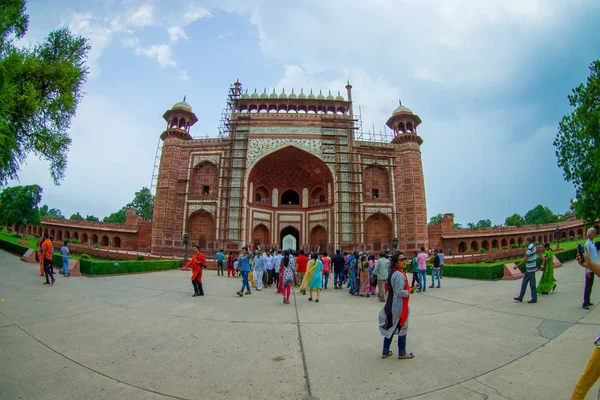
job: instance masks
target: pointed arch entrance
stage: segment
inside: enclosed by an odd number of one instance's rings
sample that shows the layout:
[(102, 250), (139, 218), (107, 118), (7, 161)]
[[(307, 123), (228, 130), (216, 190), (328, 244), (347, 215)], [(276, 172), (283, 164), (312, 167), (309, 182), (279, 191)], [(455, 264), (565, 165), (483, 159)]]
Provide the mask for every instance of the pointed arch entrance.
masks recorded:
[(213, 216), (205, 211), (199, 211), (192, 214), (187, 221), (187, 229), (190, 239), (190, 246), (199, 246), (201, 250), (212, 248), (215, 237), (215, 225)]
[(281, 231), (280, 236), (280, 248), (284, 250), (292, 249), (293, 250), (298, 250), (299, 239), (300, 237), (298, 229), (291, 226), (288, 226)]
[(311, 231), (310, 236), (310, 244), (311, 250), (317, 250), (319, 247), (321, 251), (326, 248), (328, 242), (328, 238), (327, 231), (322, 225), (315, 225)]
[(252, 242), (255, 249), (259, 247), (263, 248), (270, 243), (269, 229), (263, 224), (259, 224), (253, 229), (252, 236)]

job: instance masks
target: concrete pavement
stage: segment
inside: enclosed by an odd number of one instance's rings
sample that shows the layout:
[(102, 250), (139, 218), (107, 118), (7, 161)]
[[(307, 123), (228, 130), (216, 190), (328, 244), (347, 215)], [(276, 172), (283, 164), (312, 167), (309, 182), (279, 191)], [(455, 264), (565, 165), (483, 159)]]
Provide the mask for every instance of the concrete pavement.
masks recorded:
[[(0, 251), (0, 399), (279, 399), (568, 399), (593, 349), (593, 341), (600, 330), (600, 312), (597, 306), (588, 311), (582, 309), (583, 269), (571, 262), (554, 272), (559, 282), (556, 293), (540, 297), (537, 304), (516, 303), (512, 298), (519, 293), (520, 281), (477, 281), (443, 278), (442, 288), (412, 295), (408, 350), (417, 354), (414, 360), (380, 359), (382, 339), (377, 328), (377, 316), (382, 304), (374, 298), (351, 297), (346, 290), (324, 290), (319, 305), (296, 292), (287, 306), (273, 288), (241, 298), (235, 295), (242, 282), (237, 278), (217, 277), (216, 271), (204, 272), (205, 297), (193, 298), (189, 272), (173, 271), (96, 278), (56, 276), (55, 286), (43, 285), (37, 265), (20, 262), (16, 256)], [(594, 386), (586, 399), (596, 399), (598, 384)]]

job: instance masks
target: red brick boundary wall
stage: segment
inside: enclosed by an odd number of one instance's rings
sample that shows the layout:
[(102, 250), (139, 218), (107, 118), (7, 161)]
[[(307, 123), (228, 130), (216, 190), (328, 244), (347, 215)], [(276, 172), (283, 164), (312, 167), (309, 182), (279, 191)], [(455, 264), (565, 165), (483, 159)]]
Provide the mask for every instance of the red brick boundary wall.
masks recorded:
[[(476, 259), (481, 256), (476, 262), (487, 259), (496, 259), (509, 258), (518, 257), (523, 254), (523, 249), (510, 249), (511, 245), (525, 245), (527, 236), (533, 236), (534, 242), (540, 245), (547, 242), (551, 243), (558, 239), (581, 238), (586, 238), (586, 226), (584, 221), (572, 219), (554, 224), (536, 225), (528, 225), (517, 227), (503, 227), (472, 229), (467, 228), (455, 229), (454, 224), (454, 215), (448, 212), (438, 224), (428, 227), (428, 237), (431, 248), (443, 249), (446, 255), (461, 256), (464, 261), (459, 262), (473, 262), (465, 259)], [(600, 231), (600, 220), (595, 223), (596, 232)], [(487, 252), (482, 256), (479, 252), (483, 247)], [(503, 251), (504, 245), (510, 248)], [(558, 237), (555, 231), (559, 228)], [(469, 254), (467, 250), (475, 251)], [(494, 247), (498, 251), (491, 251)], [(542, 248), (538, 247), (538, 251)]]

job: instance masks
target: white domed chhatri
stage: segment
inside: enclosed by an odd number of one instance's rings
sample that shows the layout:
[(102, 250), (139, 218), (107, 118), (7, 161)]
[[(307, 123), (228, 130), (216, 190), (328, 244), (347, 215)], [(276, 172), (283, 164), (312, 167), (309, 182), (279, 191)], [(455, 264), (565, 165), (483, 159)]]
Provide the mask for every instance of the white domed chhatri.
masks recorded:
[(174, 105), (173, 105), (172, 109), (184, 109), (189, 111), (192, 112), (192, 108), (185, 100), (179, 102)]
[(400, 113), (408, 113), (413, 114), (412, 110), (411, 110), (407, 107), (401, 104), (393, 111), (392, 115), (393, 114)]

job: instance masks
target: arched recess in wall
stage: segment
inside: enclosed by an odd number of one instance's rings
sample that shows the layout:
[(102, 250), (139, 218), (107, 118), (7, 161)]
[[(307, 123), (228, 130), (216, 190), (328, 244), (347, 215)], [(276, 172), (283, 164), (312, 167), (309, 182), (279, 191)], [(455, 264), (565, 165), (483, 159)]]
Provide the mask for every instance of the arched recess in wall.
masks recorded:
[(514, 238), (511, 238), (510, 241), (510, 245), (512, 245), (516, 244), (516, 242)]
[(269, 192), (265, 186), (261, 185), (254, 190), (254, 195), (253, 197), (255, 202), (258, 203), (270, 204), (271, 202), (270, 196)]
[(378, 165), (372, 165), (365, 168), (363, 175), (364, 201), (380, 199), (388, 199), (391, 197), (390, 188), (390, 178), (387, 169)]
[(492, 249), (496, 248), (497, 250), (498, 246), (498, 240), (496, 239), (495, 238), (492, 242)]
[(327, 231), (324, 227), (320, 225), (315, 225), (312, 229), (310, 233), (310, 247), (320, 247), (322, 252), (324, 248), (325, 249), (328, 243), (328, 238)]
[(503, 247), (508, 246), (508, 242), (507, 239), (502, 239), (501, 242), (501, 246)]
[(393, 226), (390, 217), (382, 213), (375, 213), (368, 217), (365, 222), (365, 243), (373, 245), (373, 251), (380, 251), (389, 245), (393, 237)]
[(98, 244), (98, 236), (96, 234), (92, 234), (91, 237), (91, 244), (93, 245)]
[(62, 230), (59, 229), (57, 232), (57, 236), (56, 238), (58, 241), (62, 241), (63, 239), (63, 234)]
[(253, 229), (252, 234), (252, 242), (255, 248), (266, 245), (270, 243), (270, 239), (269, 230), (265, 224), (259, 224)]
[(79, 240), (79, 234), (78, 232), (74, 232), (73, 235), (73, 239), (78, 240)]
[(81, 243), (84, 244), (89, 242), (88, 237), (89, 236), (85, 233), (84, 232), (81, 236)]
[(300, 197), (299, 193), (292, 189), (287, 189), (289, 190), (284, 191), (281, 196), (281, 205), (287, 206), (292, 205), (300, 205)]
[(104, 247), (110, 246), (109, 245), (110, 241), (107, 235), (103, 235), (100, 241), (100, 245)]
[(470, 249), (476, 251), (480, 250), (479, 249), (479, 245), (477, 241), (472, 241), (470, 245)]
[(490, 250), (489, 243), (487, 240), (483, 240), (485, 241), (482, 241), (481, 247), (486, 250)]
[(119, 248), (121, 247), (121, 238), (118, 236), (114, 236), (112, 240), (112, 247)]
[(186, 226), (186, 230), (190, 237), (190, 246), (199, 246), (201, 250), (211, 248), (215, 239), (215, 224), (213, 216), (204, 210), (200, 210), (195, 212), (188, 217)]
[(524, 243), (522, 242), (524, 242), (522, 237), (519, 237), (518, 240), (517, 244), (520, 246)]
[(326, 203), (326, 199), (325, 190), (321, 187), (317, 187), (312, 190), (312, 191), (310, 195), (310, 200), (309, 202), (310, 206), (321, 205)]
[(191, 197), (217, 196), (219, 174), (217, 166), (210, 162), (202, 162), (194, 167), (191, 173), (190, 186), (189, 193)]
[(467, 246), (466, 242), (460, 242), (458, 248), (459, 253), (465, 253), (467, 250)]

